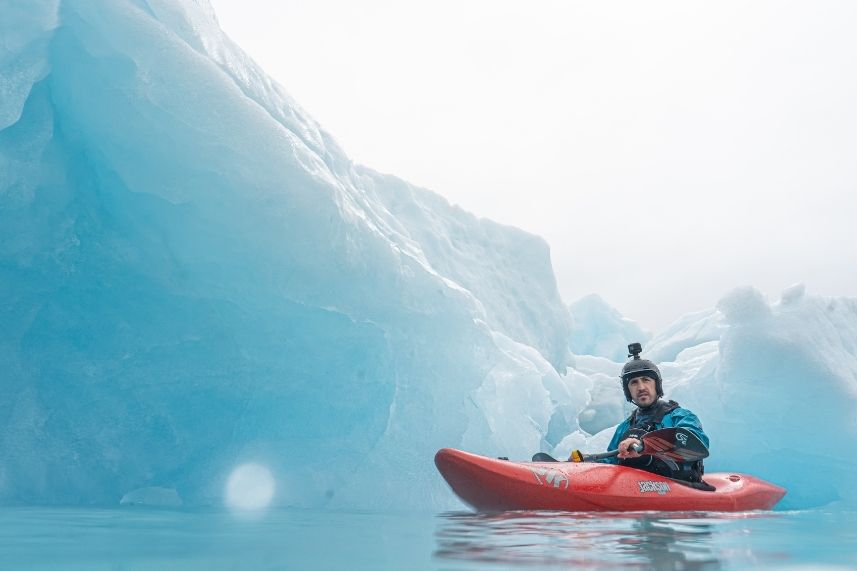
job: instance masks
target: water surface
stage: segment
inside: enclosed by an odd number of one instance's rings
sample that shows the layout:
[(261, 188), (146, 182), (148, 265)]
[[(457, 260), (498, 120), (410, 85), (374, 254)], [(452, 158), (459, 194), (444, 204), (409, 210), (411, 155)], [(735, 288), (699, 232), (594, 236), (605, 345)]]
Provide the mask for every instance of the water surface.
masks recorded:
[(219, 570), (258, 569), (636, 569), (697, 570), (720, 569), (857, 568), (857, 513), (848, 511), (819, 511), (728, 514), (694, 513), (577, 514), (548, 512), (406, 514), (280, 509), (250, 517), (219, 510), (175, 511), (126, 507), (113, 509), (71, 508), (0, 508), (0, 569), (136, 570), (141, 569)]

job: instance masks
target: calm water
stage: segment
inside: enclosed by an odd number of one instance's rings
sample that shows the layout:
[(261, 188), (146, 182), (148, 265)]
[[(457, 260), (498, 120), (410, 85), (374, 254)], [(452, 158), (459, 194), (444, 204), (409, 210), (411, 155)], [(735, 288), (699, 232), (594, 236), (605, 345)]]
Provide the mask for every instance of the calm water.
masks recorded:
[(192, 570), (275, 569), (440, 569), (444, 570), (499, 569), (789, 569), (857, 569), (857, 512), (823, 511), (752, 513), (732, 515), (691, 513), (668, 516), (651, 513), (605, 515), (540, 512), (481, 515), (464, 512), (419, 515), (291, 510), (273, 510), (254, 519), (236, 517), (226, 511), (173, 511), (131, 508), (111, 509), (0, 508), (0, 569), (28, 570), (55, 569), (106, 570), (169, 569)]

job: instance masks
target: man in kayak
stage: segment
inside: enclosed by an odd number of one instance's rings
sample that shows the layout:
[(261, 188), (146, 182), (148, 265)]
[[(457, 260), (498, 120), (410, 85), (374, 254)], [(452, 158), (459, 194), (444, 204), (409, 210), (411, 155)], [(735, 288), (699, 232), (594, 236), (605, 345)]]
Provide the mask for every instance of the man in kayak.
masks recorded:
[[(625, 420), (619, 424), (609, 446), (609, 450), (619, 450), (618, 458), (614, 457), (601, 460), (606, 463), (616, 463), (652, 472), (663, 476), (701, 484), (704, 470), (702, 461), (680, 463), (672, 460), (639, 453), (633, 449), (634, 445), (642, 446), (641, 435), (664, 428), (677, 427), (685, 428), (695, 435), (708, 447), (709, 439), (696, 415), (673, 400), (663, 401), (662, 377), (658, 368), (652, 361), (640, 358), (641, 343), (629, 344), (629, 360), (624, 366), (620, 377), (626, 399), (639, 407)], [(699, 487), (709, 487), (703, 483)]]

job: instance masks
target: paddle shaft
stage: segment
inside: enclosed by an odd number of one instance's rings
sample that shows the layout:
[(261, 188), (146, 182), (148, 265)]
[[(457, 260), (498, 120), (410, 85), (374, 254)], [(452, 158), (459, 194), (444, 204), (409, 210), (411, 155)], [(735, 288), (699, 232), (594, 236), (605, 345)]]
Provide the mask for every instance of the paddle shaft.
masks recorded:
[[(616, 450), (595, 454), (580, 454), (581, 459), (572, 461), (579, 462), (589, 462), (613, 457), (618, 456), (620, 450)], [(630, 448), (637, 453), (643, 453), (644, 447), (640, 444), (633, 444)], [(571, 454), (574, 458), (574, 453)]]

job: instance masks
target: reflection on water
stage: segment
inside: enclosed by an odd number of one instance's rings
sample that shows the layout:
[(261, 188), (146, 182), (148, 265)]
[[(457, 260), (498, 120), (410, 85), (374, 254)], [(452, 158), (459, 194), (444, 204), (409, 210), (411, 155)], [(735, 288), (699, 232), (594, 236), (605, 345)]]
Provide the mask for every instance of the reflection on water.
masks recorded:
[[(734, 562), (735, 553), (715, 541), (719, 523), (762, 517), (773, 518), (776, 514), (715, 514), (699, 513), (661, 514), (648, 512), (612, 514), (545, 512), (507, 512), (494, 514), (454, 513), (442, 514), (436, 534), (436, 560), (515, 566), (558, 567), (571, 569), (634, 568), (673, 570), (705, 570), (722, 569), (724, 562)], [(758, 554), (750, 554), (751, 559), (758, 560)]]

